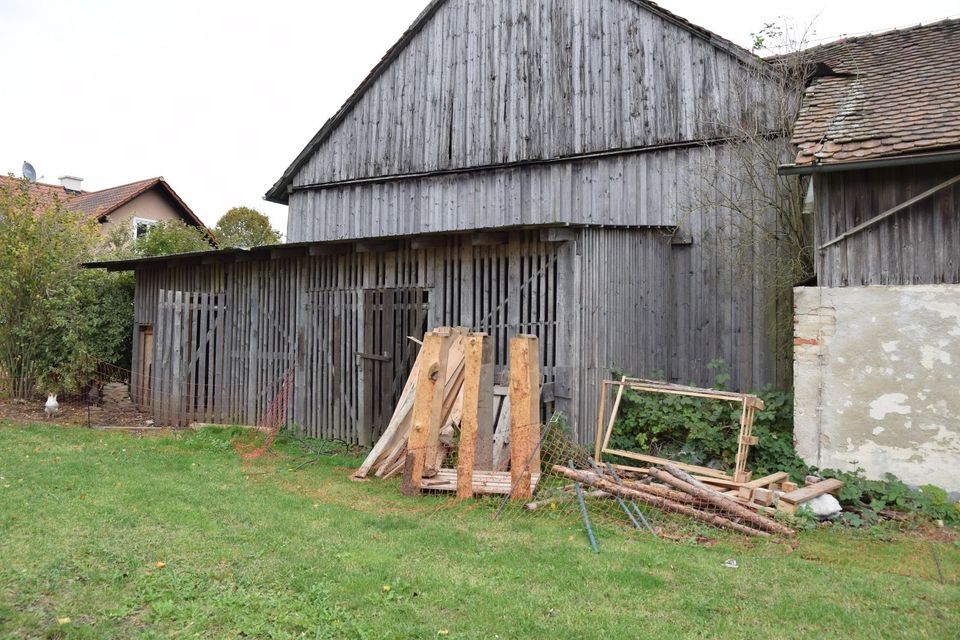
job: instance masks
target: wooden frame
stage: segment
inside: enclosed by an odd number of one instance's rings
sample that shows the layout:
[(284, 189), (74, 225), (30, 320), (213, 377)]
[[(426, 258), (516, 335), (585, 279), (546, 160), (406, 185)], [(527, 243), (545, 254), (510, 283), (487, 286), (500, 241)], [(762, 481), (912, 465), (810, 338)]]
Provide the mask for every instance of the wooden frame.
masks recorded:
[[(692, 387), (655, 381), (624, 377), (618, 381), (606, 380), (602, 382), (600, 406), (595, 444), (595, 459), (599, 461), (603, 454), (614, 455), (651, 464), (670, 464), (695, 474), (739, 484), (749, 483), (751, 474), (746, 467), (750, 446), (758, 444), (758, 439), (751, 434), (756, 411), (764, 408), (763, 402), (755, 395)], [(723, 401), (740, 402), (742, 406), (739, 434), (737, 440), (738, 446), (733, 475), (706, 467), (681, 463), (650, 455), (610, 448), (609, 444), (620, 408), (625, 389), (641, 392), (704, 398)], [(608, 386), (618, 387), (609, 418), (604, 429)]]

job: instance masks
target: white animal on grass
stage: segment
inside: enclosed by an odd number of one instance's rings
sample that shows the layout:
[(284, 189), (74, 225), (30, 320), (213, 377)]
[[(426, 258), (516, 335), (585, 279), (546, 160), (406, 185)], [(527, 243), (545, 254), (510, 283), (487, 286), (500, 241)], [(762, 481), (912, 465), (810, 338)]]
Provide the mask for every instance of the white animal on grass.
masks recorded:
[(47, 400), (44, 406), (44, 410), (48, 418), (52, 417), (53, 415), (59, 411), (59, 405), (56, 394), (48, 394)]

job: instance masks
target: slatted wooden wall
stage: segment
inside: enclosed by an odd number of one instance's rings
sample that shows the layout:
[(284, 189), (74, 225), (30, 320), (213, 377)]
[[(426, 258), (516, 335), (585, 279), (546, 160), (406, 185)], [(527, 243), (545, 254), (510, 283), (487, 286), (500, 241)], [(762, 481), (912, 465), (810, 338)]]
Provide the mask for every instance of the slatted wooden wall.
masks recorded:
[[(960, 278), (960, 186), (956, 184), (882, 222), (816, 254), (818, 284), (831, 287), (850, 286), (959, 283)], [(919, 166), (819, 174), (815, 176), (816, 210), (815, 236), (818, 247), (871, 218), (959, 174), (960, 162)]]
[(297, 175), (294, 184), (318, 183), (459, 167), (471, 167), (702, 138), (730, 133), (721, 123), (733, 128), (757, 116), (765, 106), (749, 66), (760, 62), (745, 50), (663, 14), (648, 3), (617, 0), (446, 0), (400, 52), (396, 54)]
[[(501, 370), (507, 365), (506, 340), (520, 332), (540, 335), (546, 380), (552, 383), (559, 362), (567, 362), (569, 344), (557, 338), (565, 308), (560, 305), (562, 243), (540, 241), (538, 231), (513, 233), (508, 239), (475, 244), (471, 236), (457, 237), (442, 245), (413, 249), (414, 242), (404, 241), (397, 250), (222, 264), (138, 269), (135, 305), (137, 325), (155, 328), (154, 378), (150, 383), (153, 413), (160, 422), (182, 424), (193, 420), (255, 424), (264, 414), (290, 369), (296, 369), (289, 415), (308, 435), (352, 441), (375, 439), (389, 409), (386, 404), (404, 382), (415, 352), (405, 336), (420, 337), (427, 326), (460, 325), (490, 332), (498, 345), (497, 361)], [(389, 355), (390, 368), (364, 356)], [(143, 356), (134, 352), (134, 371)]]

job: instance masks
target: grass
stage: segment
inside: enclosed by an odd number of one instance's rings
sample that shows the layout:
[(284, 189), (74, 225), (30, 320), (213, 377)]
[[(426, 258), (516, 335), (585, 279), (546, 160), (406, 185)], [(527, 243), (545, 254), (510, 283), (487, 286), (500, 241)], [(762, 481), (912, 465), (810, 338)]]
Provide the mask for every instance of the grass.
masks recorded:
[[(237, 432), (200, 431), (139, 438), (122, 433), (63, 427), (5, 423), (0, 432), (0, 636), (86, 638), (130, 637), (319, 638), (808, 638), (951, 638), (960, 626), (960, 586), (899, 574), (922, 546), (910, 538), (835, 528), (802, 533), (796, 549), (781, 543), (747, 541), (721, 534), (716, 545), (702, 546), (601, 531), (602, 554), (594, 556), (576, 523), (522, 518), (493, 522), (489, 503), (433, 510), (437, 498), (404, 499), (393, 482), (351, 483), (345, 476), (358, 460), (335, 456), (294, 471), (298, 459), (290, 448), (254, 463), (241, 461), (230, 442)], [(952, 542), (942, 559), (955, 577), (960, 549)], [(739, 569), (724, 568), (726, 558), (737, 558)]]

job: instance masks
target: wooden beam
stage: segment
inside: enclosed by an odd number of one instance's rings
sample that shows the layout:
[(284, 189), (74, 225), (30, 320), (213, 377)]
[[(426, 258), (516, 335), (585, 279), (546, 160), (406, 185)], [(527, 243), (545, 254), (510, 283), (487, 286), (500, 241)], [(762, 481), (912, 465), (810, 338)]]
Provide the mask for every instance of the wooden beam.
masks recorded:
[(327, 256), (346, 255), (351, 253), (353, 249), (351, 243), (338, 243), (334, 244), (324, 244), (311, 246), (308, 252), (310, 256)]
[(404, 469), (404, 479), (402, 490), (406, 496), (419, 494), (428, 447), (432, 439), (438, 440), (443, 407), (447, 360), (450, 337), (441, 335), (434, 332), (425, 337), (421, 355), (423, 359), (418, 373), (411, 425), (407, 446), (407, 459), (405, 466), (410, 465), (410, 469)]
[(539, 237), (540, 241), (544, 243), (560, 243), (574, 241), (577, 236), (577, 231), (566, 227), (562, 227), (560, 228), (550, 228), (541, 230)]
[(531, 335), (519, 335), (511, 338), (509, 348), (511, 419), (511, 474), (513, 485), (516, 489), (513, 496), (514, 500), (528, 500), (532, 494), (531, 473), (540, 474), (540, 457), (538, 448), (540, 436), (540, 394), (541, 380), (539, 353), (539, 338)]
[(607, 383), (601, 384), (601, 394), (599, 404), (597, 426), (595, 436), (595, 452), (594, 459), (598, 464), (601, 460), (601, 451), (603, 443), (603, 427), (606, 409), (606, 405)]
[(286, 259), (293, 259), (303, 257), (309, 255), (309, 249), (306, 247), (284, 247), (280, 247), (275, 249), (271, 249), (269, 253), (271, 260)]
[(700, 466), (686, 464), (662, 458), (621, 450), (605, 448), (602, 453), (604, 453), (659, 465), (671, 464), (683, 470), (708, 476), (724, 479), (731, 479), (729, 475), (717, 470)]
[(455, 236), (454, 235), (435, 235), (414, 237), (410, 241), (410, 248), (416, 250), (440, 248), (447, 246)]
[(815, 484), (800, 488), (780, 496), (780, 501), (795, 505), (799, 505), (823, 494), (835, 492), (844, 486), (844, 482), (837, 479), (827, 479)]
[(753, 480), (743, 485), (752, 489), (766, 487), (773, 484), (781, 482), (789, 478), (789, 473), (785, 472), (778, 472), (764, 477)]
[(380, 253), (395, 252), (399, 250), (399, 242), (395, 240), (388, 240), (384, 241), (376, 240), (365, 240), (356, 243), (355, 247), (356, 253)]
[(472, 246), (497, 246), (509, 244), (509, 232), (481, 232), (473, 234), (471, 241)]
[(473, 498), (474, 467), (484, 470), (492, 470), (493, 420), (493, 341), (484, 333), (471, 333), (465, 338), (463, 403), (457, 471), (457, 495), (461, 498)]

